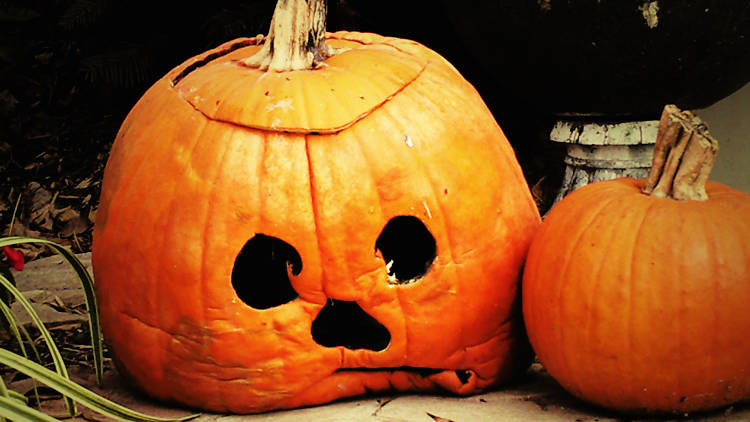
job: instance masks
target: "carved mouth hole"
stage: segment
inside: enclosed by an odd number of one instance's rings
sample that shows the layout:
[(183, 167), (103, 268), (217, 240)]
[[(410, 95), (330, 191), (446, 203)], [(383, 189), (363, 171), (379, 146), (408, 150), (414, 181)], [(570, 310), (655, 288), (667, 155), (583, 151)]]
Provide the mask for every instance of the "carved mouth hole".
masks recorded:
[(400, 367), (370, 368), (366, 368), (362, 367), (358, 368), (342, 368), (335, 371), (336, 372), (397, 372), (401, 371), (414, 373), (425, 378), (439, 373), (445, 371), (445, 369), (441, 369), (409, 366), (402, 366)]
[(311, 330), (313, 338), (318, 344), (327, 347), (333, 347), (342, 346), (349, 349), (366, 349), (374, 351), (383, 351), (390, 342), (391, 336), (388, 330), (374, 318), (368, 314), (355, 302), (330, 299), (321, 310), (313, 322)]
[[(407, 366), (400, 366), (402, 367), (370, 368), (342, 368), (337, 370), (336, 372), (395, 372), (402, 371), (414, 373), (425, 378), (445, 371), (447, 369), (442, 369)], [(453, 370), (461, 384), (467, 384), (473, 374), (474, 373), (470, 370)]]
[(390, 282), (396, 284), (408, 284), (416, 281), (426, 274), (436, 257), (436, 242), (433, 236), (421, 220), (412, 216), (398, 216), (391, 219), (386, 225), (377, 239), (374, 248), (381, 253), (387, 268)]
[(455, 370), (455, 373), (459, 380), (462, 384), (466, 384), (469, 380), (472, 374), (473, 373), (467, 370)]
[(248, 305), (256, 309), (267, 309), (287, 303), (299, 296), (290, 283), (289, 274), (296, 275), (302, 271), (302, 262), (299, 254), (295, 248), (283, 240), (262, 234), (256, 234), (245, 244), (236, 258), (231, 277), (232, 285), (239, 298)]

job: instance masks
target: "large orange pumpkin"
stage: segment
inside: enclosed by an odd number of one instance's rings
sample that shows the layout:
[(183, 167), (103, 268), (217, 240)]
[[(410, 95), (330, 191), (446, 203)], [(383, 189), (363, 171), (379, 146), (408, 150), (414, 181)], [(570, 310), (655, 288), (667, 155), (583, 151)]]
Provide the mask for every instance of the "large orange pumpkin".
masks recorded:
[(650, 180), (620, 179), (592, 184), (573, 192), (556, 205), (545, 218), (530, 248), (523, 279), (523, 312), (531, 344), (548, 372), (570, 393), (598, 405), (629, 412), (686, 412), (711, 409), (750, 398), (750, 318), (747, 313), (750, 298), (750, 195), (714, 182), (705, 183), (715, 152), (711, 137), (696, 117), (669, 106), (662, 117)]
[(373, 391), (442, 390), (468, 395), (505, 381), (525, 369), (531, 356), (520, 315), (519, 273), (539, 217), (511, 147), (475, 90), (442, 57), (415, 42), (369, 34), (342, 32), (326, 35), (324, 42), (336, 52), (309, 70), (261, 70), (244, 64), (261, 49), (262, 38), (237, 39), (184, 62), (156, 83), (133, 108), (118, 133), (106, 170), (94, 235), (93, 264), (105, 338), (121, 371), (149, 395), (215, 411), (254, 412), (314, 404)]

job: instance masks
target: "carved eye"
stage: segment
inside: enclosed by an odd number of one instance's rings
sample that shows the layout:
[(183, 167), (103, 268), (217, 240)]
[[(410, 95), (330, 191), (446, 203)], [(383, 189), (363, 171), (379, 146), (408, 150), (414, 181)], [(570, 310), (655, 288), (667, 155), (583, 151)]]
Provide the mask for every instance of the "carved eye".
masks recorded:
[(262, 234), (255, 234), (243, 247), (235, 260), (231, 277), (232, 285), (239, 298), (248, 305), (256, 309), (267, 309), (287, 303), (298, 297), (297, 293), (293, 288), (289, 279), (289, 272), (296, 276), (302, 269), (302, 262), (299, 254), (293, 246), (280, 239)]
[(381, 253), (387, 268), (390, 282), (394, 284), (408, 284), (417, 281), (426, 274), (436, 257), (436, 241), (422, 221), (412, 216), (398, 216), (391, 219), (386, 225), (377, 239), (374, 247)]

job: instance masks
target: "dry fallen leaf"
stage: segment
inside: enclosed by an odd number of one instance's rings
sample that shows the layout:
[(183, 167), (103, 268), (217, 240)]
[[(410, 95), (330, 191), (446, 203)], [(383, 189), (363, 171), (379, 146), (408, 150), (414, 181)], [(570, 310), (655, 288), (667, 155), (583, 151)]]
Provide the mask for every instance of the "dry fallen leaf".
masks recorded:
[(432, 414), (428, 412), (426, 412), (427, 415), (435, 421), (438, 422), (454, 422), (453, 420), (435, 415)]
[(85, 189), (89, 187), (92, 181), (92, 179), (90, 178), (86, 178), (77, 184), (74, 188), (75, 189)]
[(60, 229), (58, 234), (62, 237), (69, 237), (83, 233), (89, 229), (91, 225), (87, 217), (81, 216), (79, 212), (72, 209), (68, 211), (58, 219)]

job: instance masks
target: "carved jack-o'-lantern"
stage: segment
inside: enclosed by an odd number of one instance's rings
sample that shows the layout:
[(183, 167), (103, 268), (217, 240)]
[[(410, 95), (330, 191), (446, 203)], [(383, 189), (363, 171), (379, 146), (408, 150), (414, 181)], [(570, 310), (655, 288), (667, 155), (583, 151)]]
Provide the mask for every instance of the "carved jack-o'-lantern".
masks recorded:
[(186, 61), (157, 82), (133, 108), (118, 134), (106, 170), (94, 235), (93, 262), (104, 333), (120, 370), (150, 395), (216, 411), (252, 412), (314, 404), (372, 391), (442, 389), (466, 395), (498, 384), (526, 368), (530, 355), (519, 312), (518, 275), (539, 217), (510, 145), (474, 89), (441, 57), (417, 43), (370, 34), (321, 32), (320, 45), (330, 46), (315, 67), (298, 70), (256, 68), (245, 60), (261, 50), (261, 38), (238, 39)]

